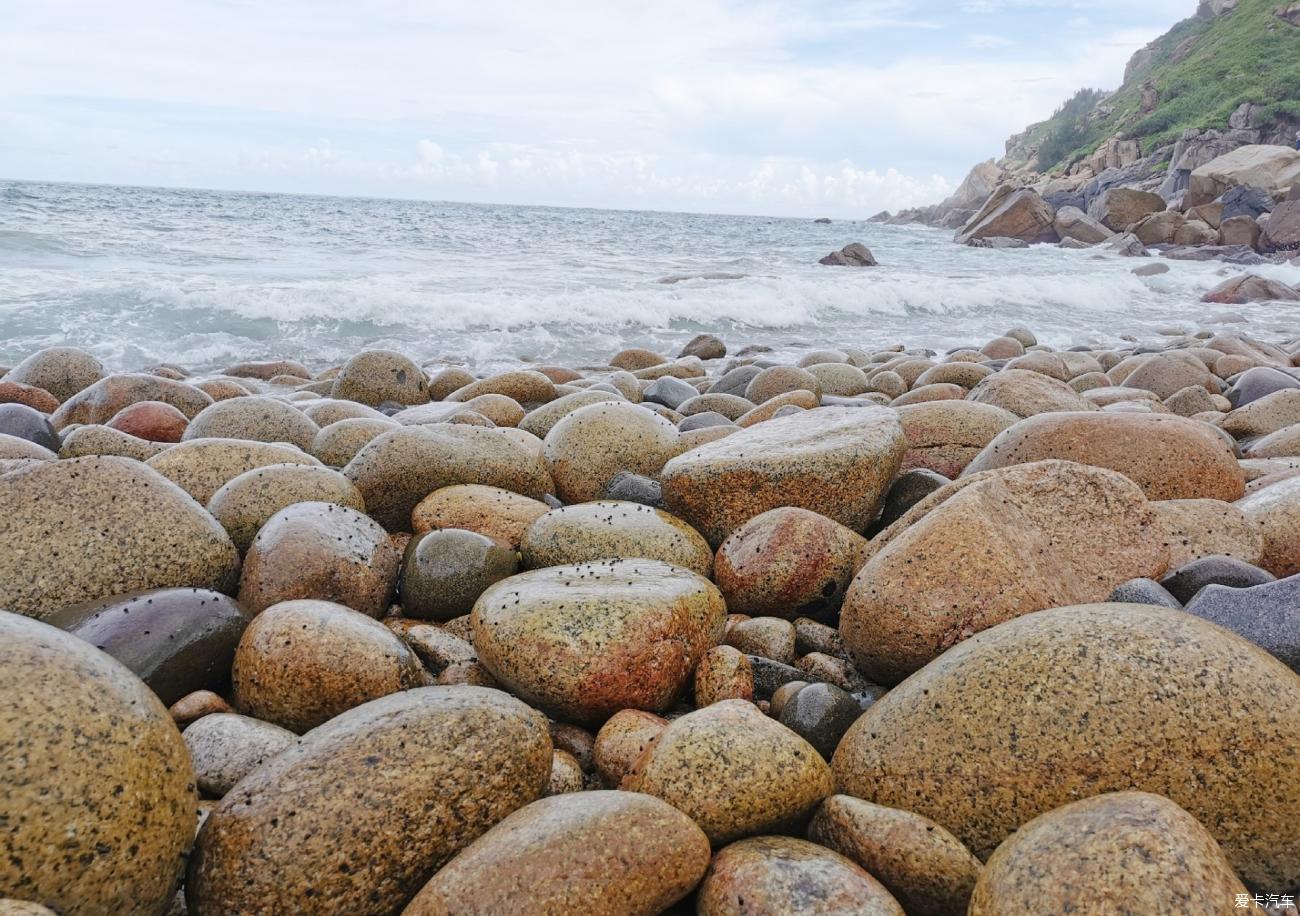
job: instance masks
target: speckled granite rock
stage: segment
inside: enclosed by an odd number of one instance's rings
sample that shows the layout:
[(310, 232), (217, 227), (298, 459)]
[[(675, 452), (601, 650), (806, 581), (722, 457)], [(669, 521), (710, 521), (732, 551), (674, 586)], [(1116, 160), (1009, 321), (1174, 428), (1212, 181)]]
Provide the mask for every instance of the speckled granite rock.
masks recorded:
[(309, 450), (310, 454), (323, 464), (332, 467), (345, 467), (364, 446), (386, 432), (400, 428), (399, 424), (386, 419), (364, 418), (353, 418), (336, 421), (322, 427), (315, 437)]
[(1024, 369), (1006, 369), (981, 381), (968, 395), (969, 401), (999, 407), (1021, 418), (1052, 412), (1098, 410), (1096, 406), (1078, 394), (1066, 383), (1035, 371)]
[(905, 916), (903, 909), (880, 882), (850, 860), (833, 851), (807, 841), (786, 837), (767, 836), (742, 840), (718, 852), (698, 893), (697, 913), (701, 916), (785, 916), (793, 913), (820, 916)]
[(241, 779), (268, 759), (292, 745), (298, 738), (293, 732), (270, 723), (232, 713), (219, 713), (202, 717), (184, 730), (183, 737), (195, 771), (198, 787), (206, 796), (221, 798)]
[(695, 706), (699, 708), (725, 700), (737, 699), (753, 701), (754, 683), (751, 664), (745, 654), (730, 646), (720, 645), (707, 651), (695, 669), (693, 681), (693, 693)]
[(412, 511), (412, 530), (418, 535), (437, 529), (452, 528), (470, 530), (493, 538), (517, 550), (525, 530), (538, 518), (550, 511), (546, 503), (496, 487), (470, 484), (445, 487), (430, 493)]
[(928, 469), (950, 478), (957, 476), (983, 448), (1000, 433), (1018, 421), (1019, 417), (998, 406), (972, 401), (937, 401), (900, 406), (897, 411), (908, 444), (900, 469), (905, 471), (920, 468)]
[(744, 392), (744, 397), (754, 404), (760, 405), (778, 396), (798, 390), (811, 392), (815, 397), (820, 398), (822, 394), (820, 382), (816, 376), (804, 369), (792, 366), (770, 366), (761, 370), (748, 384)]
[(233, 695), (236, 708), (251, 716), (301, 734), (350, 709), (388, 694), (425, 685), (424, 669), (416, 656), (399, 636), (373, 619), (339, 604), (317, 600), (297, 600), (281, 602), (259, 613), (247, 627), (238, 647), (232, 667)]
[(583, 724), (598, 724), (620, 709), (635, 708), (659, 712), (670, 708), (684, 690), (698, 659), (721, 639), (726, 610), (721, 596), (711, 582), (689, 571), (657, 561), (623, 559), (563, 567), (550, 567), (517, 575), (491, 586), (479, 599), (472, 613), (474, 644), (483, 665), (515, 694), (560, 718)]
[(296, 599), (317, 599), (336, 602), (378, 619), (389, 608), (396, 586), (401, 556), (383, 528), (362, 512), (327, 502), (299, 502), (277, 511), (261, 528), (246, 553), (238, 596), (242, 605), (255, 614), (279, 602)]
[(601, 727), (591, 746), (592, 769), (602, 784), (608, 788), (618, 788), (634, 764), (668, 724), (667, 720), (654, 714), (640, 710), (624, 709), (611, 716)]
[(467, 402), (484, 395), (505, 395), (520, 404), (543, 404), (553, 400), (558, 396), (554, 384), (547, 376), (532, 370), (513, 370), (471, 382), (447, 395), (444, 400), (450, 402)]
[(63, 606), (147, 588), (186, 586), (232, 591), (239, 568), (238, 554), (222, 527), (177, 487), (137, 461), (113, 457), (96, 457), (44, 462), (6, 474), (0, 480), (0, 576), (0, 607), (41, 618)]
[(1259, 526), (1263, 535), (1263, 549), (1257, 564), (1280, 578), (1300, 573), (1300, 477), (1291, 477), (1262, 488), (1239, 500), (1236, 505), (1245, 513), (1247, 519)]
[(352, 709), (316, 729), (251, 773), (211, 811), (190, 862), (185, 894), (192, 916), (227, 916), (232, 913), (373, 916), (395, 913), (451, 858), (506, 815), (540, 796), (547, 784), (551, 763), (551, 746), (543, 716), (497, 690), (473, 687), (430, 687), (389, 696)]
[(52, 626), (0, 611), (0, 794), (5, 828), (0, 834), (0, 894), (41, 901), (71, 916), (154, 916), (164, 910), (176, 891), (197, 820), (194, 776), (181, 736), (164, 707), (143, 683), (112, 658)]
[(1045, 608), (1105, 599), (1116, 586), (1136, 577), (1158, 578), (1169, 561), (1163, 530), (1137, 485), (1113, 471), (1058, 460), (1011, 467), (962, 480), (965, 484), (892, 539), (869, 560), (851, 584), (842, 612), (840, 631), (862, 673), (878, 683), (895, 683), (961, 640), (1009, 618)]
[(377, 407), (389, 401), (405, 405), (423, 404), (429, 401), (428, 381), (422, 369), (402, 354), (384, 350), (368, 350), (357, 354), (348, 360), (334, 379), (330, 394), (332, 398), (356, 401), (371, 407)]
[(554, 426), (571, 413), (583, 407), (600, 403), (618, 403), (627, 400), (619, 394), (603, 390), (587, 390), (566, 394), (530, 411), (518, 427), (523, 430), (544, 439)]
[(1300, 674), (1300, 575), (1248, 588), (1231, 588), (1224, 585), (1206, 585), (1187, 606), (1186, 611), (1234, 632), (1271, 653), (1294, 671)]
[(174, 722), (183, 729), (191, 723), (207, 715), (233, 712), (232, 708), (222, 697), (210, 690), (197, 690), (177, 700), (168, 710)]
[(720, 702), (673, 720), (636, 762), (623, 783), (624, 788), (657, 796), (685, 812), (700, 826), (716, 846), (744, 836), (799, 829), (817, 805), (834, 790), (831, 772), (825, 761), (803, 738), (762, 714), (754, 704), (740, 699)]
[(72, 424), (105, 424), (128, 405), (142, 401), (155, 401), (171, 404), (191, 419), (214, 401), (204, 392), (187, 383), (144, 374), (121, 374), (103, 378), (65, 400), (51, 418), (53, 424), (59, 431)]
[(305, 451), (309, 451), (320, 428), (301, 411), (283, 401), (268, 397), (246, 397), (220, 401), (209, 406), (192, 418), (184, 434), (186, 440), (202, 438), (226, 438), (274, 443), (279, 442), (292, 444)]
[(1186, 612), (1143, 605), (1104, 604), (1046, 610), (1015, 619), (963, 641), (873, 705), (845, 736), (832, 762), (840, 791), (881, 804), (912, 810), (944, 825), (978, 856), (988, 856), (1011, 832), (1038, 815), (1084, 795), (1131, 789), (1164, 794), (1187, 809), (1213, 834), (1242, 878), (1255, 886), (1294, 887), (1300, 880), (1300, 837), (1289, 827), (1299, 816), (1300, 678), (1263, 650)]
[(629, 471), (657, 478), (667, 460), (675, 454), (678, 433), (673, 424), (644, 407), (622, 402), (586, 405), (564, 416), (546, 435), (543, 454), (556, 486), (556, 493), (566, 504), (596, 499), (604, 487), (619, 471)]
[(1117, 792), (1078, 801), (1035, 818), (1006, 840), (991, 857), (974, 890), (969, 909), (970, 916), (986, 916), (1030, 912), (1164, 912), (1201, 916), (1234, 912), (1238, 896), (1248, 893), (1216, 842), (1197, 819), (1164, 797), (1141, 792)]
[(58, 457), (71, 458), (104, 455), (125, 457), (144, 462), (168, 449), (171, 444), (150, 442), (104, 425), (92, 424), (79, 426), (64, 433)]
[(582, 792), (586, 789), (586, 777), (577, 759), (569, 752), (556, 748), (553, 750), (551, 773), (545, 795), (550, 796)]
[(149, 466), (185, 490), (201, 505), (206, 506), (221, 487), (240, 475), (254, 469), (279, 464), (320, 465), (318, 460), (293, 446), (231, 439), (197, 439), (174, 445), (147, 460)]
[(208, 503), (208, 510), (226, 529), (232, 540), (241, 551), (246, 551), (263, 525), (280, 510), (299, 502), (324, 502), (365, 512), (364, 499), (354, 485), (340, 473), (332, 469), (307, 465), (283, 464), (255, 468), (236, 477), (222, 486)]
[(896, 415), (888, 409), (830, 407), (765, 422), (676, 457), (663, 468), (662, 480), (665, 501), (671, 511), (693, 525), (713, 544), (720, 544), (730, 533), (754, 517), (780, 506), (794, 506), (816, 511), (858, 532), (863, 529), (877, 511), (885, 491), (900, 465), (906, 446)]
[(1208, 499), (1154, 501), (1151, 505), (1166, 530), (1166, 539), (1170, 549), (1170, 566), (1175, 568), (1202, 557), (1217, 555), (1227, 555), (1252, 564), (1259, 562), (1263, 549), (1263, 533), (1259, 524), (1247, 518), (1240, 508), (1224, 501)]
[(724, 638), (725, 643), (751, 655), (760, 655), (785, 664), (792, 664), (797, 656), (796, 648), (797, 634), (795, 625), (787, 620), (775, 617), (755, 617), (729, 626)]
[(688, 817), (660, 800), (628, 792), (596, 791), (575, 796), (543, 799), (519, 809), (474, 842), (443, 868), (403, 911), (406, 916), (442, 916), (514, 912), (551, 916), (581, 913), (591, 916), (654, 916), (687, 895), (701, 879), (711, 859), (708, 839)]
[(810, 824), (807, 838), (847, 857), (878, 879), (902, 905), (909, 916), (944, 916), (964, 913), (983, 865), (957, 838), (935, 822), (909, 811), (881, 806), (845, 795), (834, 795), (822, 802)]
[(488, 536), (461, 529), (443, 529), (414, 537), (405, 551), (398, 599), (406, 615), (417, 619), (448, 620), (468, 614), (481, 594), (492, 585), (515, 574), (518, 569), (517, 555), (514, 549)]
[(612, 557), (635, 557), (666, 562), (708, 577), (713, 570), (713, 556), (709, 545), (695, 529), (669, 513), (630, 502), (603, 501), (586, 503), (550, 511), (533, 522), (521, 538), (520, 549), (525, 567), (532, 568), (577, 564)]
[(0, 460), (8, 461), (15, 460), (22, 460), (51, 461), (58, 457), (56, 452), (35, 443), (25, 438), (0, 433)]
[(204, 689), (224, 693), (230, 686), (230, 668), (238, 642), (250, 618), (236, 602), (224, 594), (200, 588), (165, 588), (132, 593), (60, 608), (45, 616), (45, 621), (80, 638), (117, 659), (152, 689), (166, 706), (195, 691)]
[(180, 442), (189, 426), (189, 420), (179, 409), (163, 402), (143, 401), (126, 406), (107, 422), (108, 427), (151, 442), (171, 443)]
[(382, 434), (362, 448), (343, 470), (361, 492), (372, 517), (390, 531), (410, 531), (413, 509), (428, 495), (439, 489), (456, 484), (479, 484), (499, 487), (537, 500), (553, 489), (552, 481), (540, 458), (498, 430), (462, 425), (445, 424), (433, 426), (407, 427)]
[[(31, 407), (14, 403), (0, 404), (0, 435), (16, 438), (37, 446), (49, 453), (56, 453), (60, 447), (59, 436), (45, 415)], [(24, 457), (16, 454), (7, 457)]]
[(42, 905), (26, 901), (5, 898), (0, 900), (0, 916), (58, 916), (53, 911)]
[(43, 389), (63, 403), (105, 377), (105, 368), (97, 358), (82, 350), (71, 347), (54, 347), (40, 350), (30, 355), (4, 375), (5, 381), (29, 385)]

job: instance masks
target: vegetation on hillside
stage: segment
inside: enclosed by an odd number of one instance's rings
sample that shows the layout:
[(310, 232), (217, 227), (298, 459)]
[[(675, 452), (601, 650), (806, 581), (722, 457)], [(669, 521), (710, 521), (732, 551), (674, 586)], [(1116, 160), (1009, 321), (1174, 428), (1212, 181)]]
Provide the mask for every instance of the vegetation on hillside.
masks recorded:
[[(1042, 172), (1065, 166), (1093, 152), (1103, 141), (1119, 132), (1141, 140), (1144, 154), (1175, 141), (1186, 129), (1227, 128), (1230, 114), (1245, 101), (1263, 106), (1255, 125), (1266, 129), (1276, 124), (1300, 122), (1300, 29), (1273, 14), (1279, 0), (1240, 0), (1237, 9), (1215, 18), (1190, 18), (1177, 24), (1151, 46), (1151, 57), (1113, 94), (1098, 96), (1087, 112), (1077, 110), (1092, 91), (1082, 90), (1046, 121), (1031, 126), (1024, 140), (1039, 143), (1038, 168)], [(1155, 107), (1143, 112), (1143, 97), (1154, 89)]]

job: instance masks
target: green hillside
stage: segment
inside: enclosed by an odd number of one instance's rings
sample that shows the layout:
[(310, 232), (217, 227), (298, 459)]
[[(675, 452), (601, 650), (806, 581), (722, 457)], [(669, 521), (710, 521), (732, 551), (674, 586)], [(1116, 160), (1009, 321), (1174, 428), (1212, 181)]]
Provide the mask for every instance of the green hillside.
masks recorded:
[(1083, 90), (1047, 120), (1028, 128), (1019, 145), (1038, 147), (1037, 169), (1044, 172), (1067, 166), (1096, 149), (1100, 143), (1119, 132), (1141, 140), (1144, 155), (1174, 141), (1187, 129), (1227, 128), (1230, 114), (1245, 101), (1262, 106), (1252, 126), (1265, 128), (1300, 122), (1300, 27), (1276, 14), (1280, 0), (1241, 0), (1235, 9), (1215, 17), (1196, 17), (1182, 21), (1150, 46), (1150, 55), (1113, 94)]

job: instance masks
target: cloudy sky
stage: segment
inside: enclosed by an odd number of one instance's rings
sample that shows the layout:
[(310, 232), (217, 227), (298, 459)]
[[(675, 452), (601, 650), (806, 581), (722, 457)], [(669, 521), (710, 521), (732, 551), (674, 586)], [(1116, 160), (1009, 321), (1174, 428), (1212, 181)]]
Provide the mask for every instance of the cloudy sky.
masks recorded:
[(800, 215), (858, 216), (937, 200), (951, 190), (975, 161), (1000, 154), (1007, 135), (1044, 116), (1079, 86), (1115, 87), (1132, 52), (1196, 9), (1196, 0), (805, 0), (458, 0), (126, 0), (4, 0), (0, 5), (0, 177), (542, 204)]

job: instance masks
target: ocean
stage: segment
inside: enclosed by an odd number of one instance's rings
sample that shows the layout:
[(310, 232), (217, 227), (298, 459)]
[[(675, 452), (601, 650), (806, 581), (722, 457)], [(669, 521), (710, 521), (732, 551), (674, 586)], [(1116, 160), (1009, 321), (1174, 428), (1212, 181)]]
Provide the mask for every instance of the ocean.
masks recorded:
[[(1169, 273), (1143, 278), (1131, 271), (1149, 261), (1046, 246), (998, 252), (957, 246), (947, 231), (843, 221), (560, 208), (0, 181), (0, 363), (10, 364), (42, 346), (73, 345), (92, 351), (114, 369), (127, 370), (166, 361), (209, 372), (248, 358), (292, 357), (323, 369), (366, 347), (395, 348), (424, 363), (450, 361), (483, 372), (531, 362), (596, 365), (624, 346), (643, 346), (671, 354), (698, 332), (716, 333), (734, 348), (760, 343), (792, 356), (808, 346), (845, 345), (871, 350), (899, 343), (942, 350), (992, 337), (1015, 325), (1025, 325), (1052, 346), (1107, 345), (1211, 326), (1278, 340), (1300, 329), (1300, 305), (1282, 302), (1226, 307), (1200, 303), (1202, 293), (1242, 269), (1215, 263), (1167, 261)], [(854, 240), (868, 244), (882, 266), (858, 269), (820, 266), (817, 258)], [(1252, 269), (1288, 283), (1300, 283), (1300, 266), (1270, 265)]]

